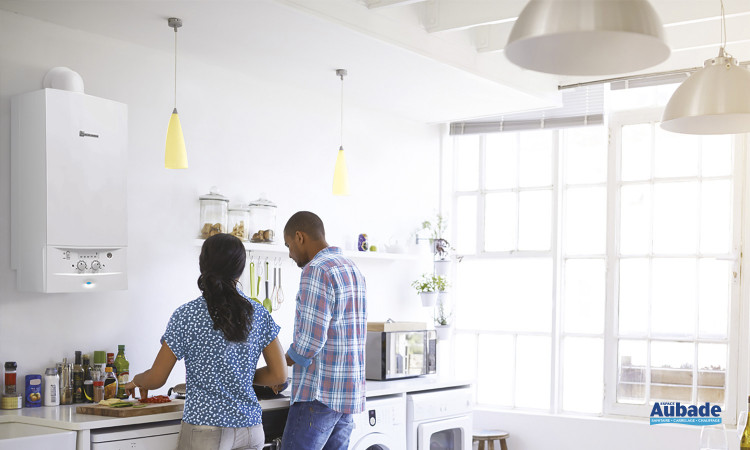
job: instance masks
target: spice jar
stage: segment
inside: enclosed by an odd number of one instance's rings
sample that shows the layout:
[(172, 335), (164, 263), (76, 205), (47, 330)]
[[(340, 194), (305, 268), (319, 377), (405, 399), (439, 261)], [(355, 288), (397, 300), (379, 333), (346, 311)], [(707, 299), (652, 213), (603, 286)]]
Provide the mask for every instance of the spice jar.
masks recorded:
[(205, 239), (216, 234), (227, 232), (228, 209), (229, 199), (221, 194), (216, 186), (212, 186), (209, 193), (199, 197), (200, 201), (200, 227), (199, 238)]
[(251, 242), (272, 243), (275, 239), (276, 213), (277, 205), (267, 199), (262, 193), (260, 198), (249, 204), (250, 214), (250, 224)]
[(4, 379), (5, 388), (4, 393), (10, 396), (16, 395), (17, 392), (16, 387), (16, 376), (17, 366), (16, 362), (10, 361), (4, 363), (5, 374)]
[(250, 210), (248, 206), (238, 205), (231, 205), (228, 210), (228, 227), (229, 233), (237, 237), (243, 241), (249, 241), (250, 221)]

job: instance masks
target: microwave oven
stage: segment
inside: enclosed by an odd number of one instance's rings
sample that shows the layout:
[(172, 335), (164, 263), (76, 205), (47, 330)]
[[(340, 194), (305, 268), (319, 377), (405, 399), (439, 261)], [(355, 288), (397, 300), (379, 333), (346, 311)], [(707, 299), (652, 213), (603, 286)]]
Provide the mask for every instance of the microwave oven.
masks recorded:
[(388, 380), (413, 377), (436, 373), (436, 332), (432, 330), (418, 330), (416, 331), (368, 331), (366, 340), (365, 373), (367, 380)]

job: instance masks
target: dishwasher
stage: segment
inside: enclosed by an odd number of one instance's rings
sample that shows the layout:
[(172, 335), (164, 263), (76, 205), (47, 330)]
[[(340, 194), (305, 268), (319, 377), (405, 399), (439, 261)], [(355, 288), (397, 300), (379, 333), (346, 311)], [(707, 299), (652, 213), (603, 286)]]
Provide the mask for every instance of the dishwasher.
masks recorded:
[(154, 423), (107, 428), (98, 430), (92, 430), (90, 435), (91, 441), (91, 450), (174, 450), (178, 448), (179, 433), (181, 426), (181, 419)]

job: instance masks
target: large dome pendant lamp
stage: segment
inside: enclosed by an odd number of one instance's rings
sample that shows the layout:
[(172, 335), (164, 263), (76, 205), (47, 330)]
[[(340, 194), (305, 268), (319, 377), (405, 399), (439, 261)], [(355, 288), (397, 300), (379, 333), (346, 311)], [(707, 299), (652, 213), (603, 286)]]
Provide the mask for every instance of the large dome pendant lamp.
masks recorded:
[(678, 133), (701, 135), (730, 134), (750, 132), (750, 71), (738, 65), (738, 61), (725, 51), (726, 41), (725, 15), (723, 1), (721, 1), (721, 23), (722, 43), (717, 57), (705, 61), (704, 66), (695, 72), (677, 88), (667, 104), (664, 111), (661, 126), (665, 130)]
[(340, 129), (340, 147), (338, 151), (335, 166), (332, 191), (333, 195), (342, 196), (350, 195), (348, 173), (343, 146), (343, 84), (344, 76), (347, 75), (347, 70), (343, 69), (337, 69), (335, 73), (341, 80), (341, 111), (340, 116), (341, 120)]
[(167, 134), (165, 150), (165, 168), (170, 169), (186, 169), (188, 166), (185, 143), (181, 126), (176, 106), (177, 106), (177, 29), (182, 26), (182, 20), (178, 18), (169, 18), (168, 23), (169, 27), (173, 28), (175, 33), (175, 79), (174, 84), (175, 88), (174, 101), (174, 108), (169, 123)]
[(664, 61), (669, 57), (670, 50), (664, 41), (662, 22), (648, 0), (531, 0), (525, 7), (514, 24), (504, 51), (510, 61), (526, 69), (553, 74), (579, 76), (620, 74), (648, 68)]

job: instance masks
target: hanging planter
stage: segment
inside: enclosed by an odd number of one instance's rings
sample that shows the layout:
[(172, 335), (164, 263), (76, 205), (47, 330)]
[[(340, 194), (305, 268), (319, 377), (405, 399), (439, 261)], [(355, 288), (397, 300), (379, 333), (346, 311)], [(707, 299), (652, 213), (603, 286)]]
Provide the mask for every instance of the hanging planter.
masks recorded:
[(435, 325), (436, 335), (438, 340), (449, 340), (452, 334), (453, 329), (453, 325)]
[(419, 279), (414, 281), (412, 285), (417, 291), (417, 292), (421, 297), (423, 306), (434, 306), (437, 301), (438, 293), (443, 293), (447, 286), (446, 278), (442, 276), (436, 275), (423, 274)]
[(435, 275), (447, 277), (449, 273), (451, 264), (451, 260), (445, 259), (442, 259), (434, 261), (434, 269)]
[(437, 292), (421, 292), (420, 295), (423, 307), (430, 307), (435, 306), (437, 300), (437, 296), (438, 296)]

